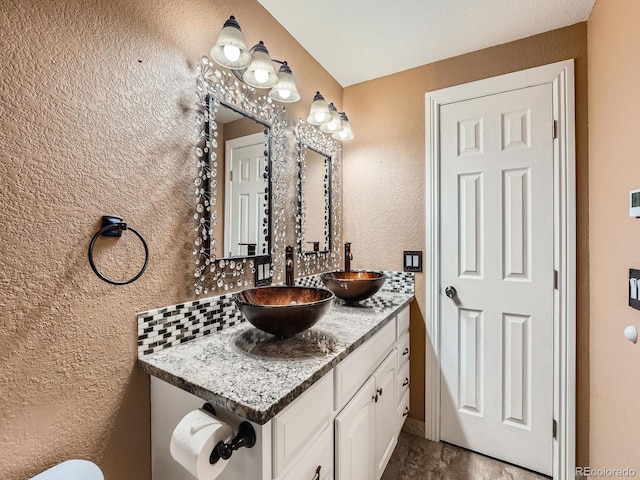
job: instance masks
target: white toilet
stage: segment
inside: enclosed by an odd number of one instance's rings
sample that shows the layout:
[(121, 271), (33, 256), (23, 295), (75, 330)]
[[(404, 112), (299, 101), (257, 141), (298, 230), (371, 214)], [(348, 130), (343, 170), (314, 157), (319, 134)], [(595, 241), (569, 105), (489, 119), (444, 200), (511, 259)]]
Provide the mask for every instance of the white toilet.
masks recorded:
[(30, 480), (104, 480), (104, 477), (99, 467), (90, 461), (74, 459), (63, 462), (31, 478)]

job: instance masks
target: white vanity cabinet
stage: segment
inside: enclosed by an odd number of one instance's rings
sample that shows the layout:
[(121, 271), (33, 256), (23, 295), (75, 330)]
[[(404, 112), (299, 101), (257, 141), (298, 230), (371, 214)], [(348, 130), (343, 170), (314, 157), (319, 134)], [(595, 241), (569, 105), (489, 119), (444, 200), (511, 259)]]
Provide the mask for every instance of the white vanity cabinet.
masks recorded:
[[(408, 354), (402, 355), (404, 348), (408, 348), (408, 320), (409, 310), (406, 306), (395, 319), (368, 342), (355, 351), (348, 359), (336, 367), (336, 381), (340, 380), (340, 369), (351, 369), (350, 363), (370, 357), (375, 359), (367, 365), (360, 363), (359, 367), (362, 371), (373, 370), (373, 372), (353, 397), (338, 414), (335, 421), (336, 453), (336, 480), (376, 480), (381, 477), (397, 443), (401, 426), (405, 417), (398, 413), (400, 408), (400, 395), (406, 393), (408, 399), (408, 385), (401, 388), (398, 379), (399, 358), (405, 359), (408, 366)], [(400, 330), (403, 335), (399, 342), (397, 335)], [(385, 344), (387, 348), (378, 348)], [(403, 369), (406, 362), (402, 362)]]
[[(217, 480), (245, 478), (257, 480), (379, 480), (397, 443), (400, 429), (408, 411), (409, 328), (409, 307), (406, 306), (372, 336), (350, 353), (310, 387), (263, 425), (252, 423), (257, 435), (256, 445), (250, 449), (242, 448), (234, 452), (226, 468)], [(189, 393), (152, 376), (151, 381), (152, 480), (193, 480), (192, 476), (170, 457), (169, 443), (173, 430), (182, 417), (193, 409), (201, 407), (204, 401)], [(217, 415), (235, 429), (243, 419), (217, 408)]]

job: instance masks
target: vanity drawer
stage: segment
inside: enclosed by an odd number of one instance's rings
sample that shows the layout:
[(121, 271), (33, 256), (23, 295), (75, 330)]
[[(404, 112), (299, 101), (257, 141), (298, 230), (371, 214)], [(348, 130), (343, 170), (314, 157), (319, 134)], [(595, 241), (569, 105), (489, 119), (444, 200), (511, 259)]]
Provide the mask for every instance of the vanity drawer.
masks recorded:
[(398, 405), (397, 413), (398, 417), (398, 431), (400, 431), (406, 420), (408, 416), (410, 407), (410, 393), (408, 390), (401, 399)]
[(397, 344), (398, 356), (398, 367), (402, 368), (403, 365), (409, 361), (410, 353), (410, 337), (409, 332), (406, 332), (400, 339)]
[[(307, 450), (296, 464), (287, 472), (283, 476), (280, 480), (333, 480), (334, 465), (333, 461), (334, 457), (333, 452), (333, 430), (332, 425), (326, 427), (320, 435)], [(318, 476), (315, 475), (318, 471)]]
[(303, 394), (273, 419), (273, 478), (278, 477), (287, 467), (306, 447), (323, 428), (332, 425), (333, 409), (333, 376), (330, 372)]
[(396, 321), (391, 321), (371, 338), (353, 352), (344, 360), (335, 367), (335, 405), (336, 411), (340, 410), (360, 388), (381, 362), (392, 350), (395, 340)]
[(397, 315), (397, 327), (396, 338), (400, 338), (406, 332), (408, 332), (410, 324), (410, 307), (406, 305)]
[(398, 390), (399, 394), (397, 398), (402, 399), (404, 394), (409, 390), (410, 386), (410, 363), (406, 362), (400, 369), (398, 373)]

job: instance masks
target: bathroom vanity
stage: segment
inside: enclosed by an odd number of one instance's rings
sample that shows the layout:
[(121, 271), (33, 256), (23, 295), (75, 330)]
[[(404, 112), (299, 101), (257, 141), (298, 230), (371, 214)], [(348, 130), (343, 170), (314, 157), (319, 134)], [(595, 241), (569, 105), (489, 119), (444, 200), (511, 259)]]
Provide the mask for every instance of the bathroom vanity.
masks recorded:
[(324, 318), (311, 329), (289, 339), (279, 340), (254, 328), (245, 322), (171, 348), (139, 357), (139, 364), (151, 377), (152, 480), (193, 480), (192, 476), (170, 457), (169, 444), (173, 430), (184, 415), (208, 402), (215, 408), (217, 416), (235, 429), (241, 421), (248, 420), (255, 428), (257, 440), (254, 447), (238, 449), (218, 479), (295, 480), (370, 480), (380, 478), (397, 442), (398, 435), (409, 411), (409, 305), (414, 295), (382, 291), (357, 306), (348, 306), (338, 300)]

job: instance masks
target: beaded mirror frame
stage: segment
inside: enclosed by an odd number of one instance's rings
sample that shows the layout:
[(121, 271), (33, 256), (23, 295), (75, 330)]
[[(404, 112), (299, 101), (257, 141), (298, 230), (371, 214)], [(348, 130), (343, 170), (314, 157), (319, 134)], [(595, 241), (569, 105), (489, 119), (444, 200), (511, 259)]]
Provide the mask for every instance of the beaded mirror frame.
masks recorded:
[(238, 81), (231, 72), (216, 69), (207, 56), (203, 56), (197, 70), (196, 104), (197, 108), (196, 123), (198, 142), (195, 150), (198, 174), (194, 180), (195, 192), (195, 235), (193, 253), (195, 267), (193, 271), (194, 281), (193, 287), (196, 295), (217, 295), (233, 289), (245, 288), (253, 284), (255, 269), (254, 257), (217, 258), (217, 240), (213, 236), (218, 217), (217, 202), (219, 175), (224, 176), (223, 169), (219, 169), (215, 149), (218, 135), (215, 119), (218, 108), (223, 104), (267, 126), (269, 130), (264, 150), (269, 154), (266, 170), (268, 182), (267, 223), (266, 234), (270, 236), (270, 251), (265, 253), (272, 256), (272, 275), (275, 282), (282, 278), (284, 262), (275, 259), (284, 259), (284, 246), (286, 235), (286, 226), (284, 217), (286, 197), (285, 131), (287, 124), (285, 107), (276, 103), (266, 95), (259, 95), (254, 88)]
[[(339, 269), (341, 254), (340, 248), (342, 237), (341, 204), (341, 145), (317, 128), (306, 124), (303, 119), (299, 119), (296, 129), (297, 149), (297, 186), (296, 193), (297, 197), (296, 214), (297, 260), (296, 271), (299, 276), (306, 276), (325, 271)], [(325, 226), (326, 231), (330, 231), (330, 243), (328, 251), (314, 252), (303, 251), (303, 242), (305, 237), (306, 221), (304, 217), (305, 199), (304, 191), (305, 175), (307, 168), (305, 156), (305, 147), (310, 148), (330, 159), (330, 174), (327, 179), (328, 183), (325, 189), (331, 197), (325, 199), (330, 205), (330, 225)]]

